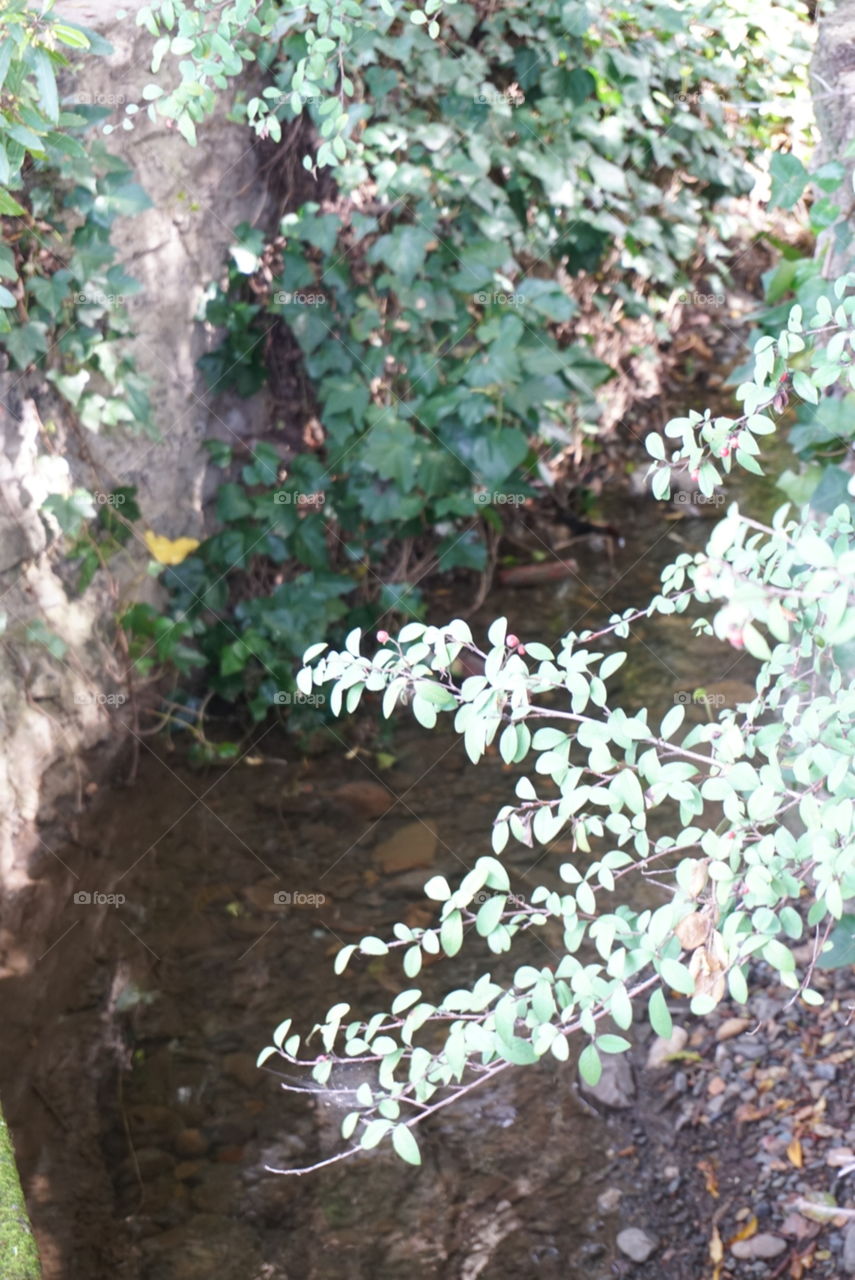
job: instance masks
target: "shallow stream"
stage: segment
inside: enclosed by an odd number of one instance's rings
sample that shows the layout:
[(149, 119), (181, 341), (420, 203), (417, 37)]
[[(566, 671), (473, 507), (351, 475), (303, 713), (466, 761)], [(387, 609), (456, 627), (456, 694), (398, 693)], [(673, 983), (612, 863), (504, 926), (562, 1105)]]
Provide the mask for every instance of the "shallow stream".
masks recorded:
[[(68, 890), (67, 925), (35, 969), (0, 991), (0, 1010), (9, 1031), (3, 1071), (48, 1280), (463, 1280), (529, 1277), (600, 1280), (619, 1273), (614, 1233), (627, 1222), (602, 1209), (602, 1192), (623, 1182), (621, 1154), (633, 1140), (632, 1114), (580, 1095), (573, 1064), (518, 1069), (436, 1116), (420, 1136), (425, 1164), (416, 1171), (383, 1151), (300, 1178), (276, 1177), (264, 1169), (309, 1163), (337, 1151), (339, 1112), (308, 1097), (283, 1093), (274, 1076), (255, 1070), (255, 1057), (281, 1018), (290, 1014), (303, 1033), (338, 999), (369, 1009), (403, 984), (396, 956), (356, 964), (338, 980), (331, 959), (342, 943), (388, 931), (395, 920), (428, 923), (421, 886), (435, 872), (457, 879), (488, 848), (492, 816), (512, 794), (515, 774), (494, 754), (474, 770), (453, 733), (427, 733), (401, 717), (382, 741), (354, 724), (337, 726), (340, 745), (304, 760), (279, 728), (267, 729), (229, 768), (196, 770), (153, 739), (144, 740), (135, 785), (101, 790), (79, 822), (74, 845), (46, 856), (46, 877)], [(709, 521), (663, 517), (663, 505), (627, 498), (618, 520), (626, 543), (612, 561), (580, 542), (577, 574), (557, 584), (495, 591), (472, 625), (504, 613), (519, 637), (552, 641), (566, 630), (602, 624), (612, 610), (646, 602), (665, 562), (704, 543)], [(627, 704), (648, 705), (654, 718), (700, 685), (730, 702), (744, 695), (752, 662), (717, 641), (693, 640), (682, 616), (633, 627), (629, 661), (614, 681)], [(554, 882), (563, 847), (560, 838), (550, 850), (511, 848), (505, 856), (520, 886)], [(482, 956), (466, 946), (451, 975), (447, 960), (426, 969), (426, 986), (458, 985), (460, 963), (477, 973)], [(535, 963), (550, 963), (555, 939), (534, 932), (523, 943)], [(79, 893), (124, 895), (119, 906), (74, 901)], [(433, 600), (434, 621), (454, 613), (440, 595)], [(393, 798), (383, 814), (379, 787)], [(615, 1082), (631, 1098), (632, 1079)]]

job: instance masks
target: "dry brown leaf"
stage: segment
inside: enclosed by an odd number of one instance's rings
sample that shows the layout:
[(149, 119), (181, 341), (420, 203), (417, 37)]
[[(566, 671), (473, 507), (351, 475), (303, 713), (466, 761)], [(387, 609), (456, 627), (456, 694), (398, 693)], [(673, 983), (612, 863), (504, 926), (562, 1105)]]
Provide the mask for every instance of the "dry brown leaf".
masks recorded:
[(696, 899), (700, 896), (708, 881), (708, 874), (709, 858), (694, 860), (686, 885), (686, 892), (691, 899)]
[(801, 1143), (798, 1138), (793, 1138), (787, 1148), (787, 1156), (793, 1166), (799, 1169), (803, 1168), (803, 1153)]
[(709, 1195), (717, 1199), (719, 1195), (719, 1190), (716, 1172), (712, 1161), (704, 1159), (698, 1162), (697, 1167), (704, 1175), (706, 1189)]
[(712, 1231), (709, 1242), (709, 1256), (715, 1267), (715, 1280), (718, 1280), (722, 1263), (724, 1258), (724, 1249), (722, 1240), (717, 1226), (713, 1225)]
[(748, 1123), (762, 1119), (768, 1114), (768, 1109), (759, 1107), (750, 1103), (744, 1103), (737, 1107), (734, 1116), (737, 1123)]
[(693, 912), (680, 921), (675, 930), (676, 935), (682, 947), (687, 951), (692, 951), (701, 946), (706, 941), (710, 931), (710, 921), (708, 916), (701, 912)]
[(713, 934), (709, 943), (694, 950), (688, 966), (695, 982), (694, 993), (698, 995), (707, 995), (717, 1003), (724, 997), (726, 986), (724, 972), (714, 941), (718, 935)]

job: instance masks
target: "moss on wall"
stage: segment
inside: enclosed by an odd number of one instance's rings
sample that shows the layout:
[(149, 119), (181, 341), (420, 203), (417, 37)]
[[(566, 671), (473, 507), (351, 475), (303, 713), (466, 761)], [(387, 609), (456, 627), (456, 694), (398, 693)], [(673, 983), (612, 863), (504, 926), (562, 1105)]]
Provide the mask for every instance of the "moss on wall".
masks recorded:
[(41, 1280), (42, 1273), (35, 1241), (32, 1234), (8, 1128), (0, 1112), (0, 1272), (5, 1280)]

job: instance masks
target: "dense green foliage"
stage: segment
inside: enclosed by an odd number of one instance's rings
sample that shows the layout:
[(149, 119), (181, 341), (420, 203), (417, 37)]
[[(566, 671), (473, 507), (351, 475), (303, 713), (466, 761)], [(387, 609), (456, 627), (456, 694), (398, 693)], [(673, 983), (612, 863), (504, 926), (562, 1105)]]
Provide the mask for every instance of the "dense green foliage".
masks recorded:
[[(557, 921), (563, 930), (564, 953), (554, 967), (519, 966), (510, 985), (483, 973), (433, 1003), (415, 986), (402, 991), (388, 1010), (350, 1021), (350, 1005), (337, 1003), (315, 1029), (324, 1051), (301, 1057), (301, 1037), (283, 1022), (259, 1062), (281, 1055), (325, 1086), (337, 1061), (358, 1064), (367, 1075), (341, 1128), (350, 1152), (373, 1147), (388, 1135), (401, 1158), (419, 1163), (413, 1128), (467, 1089), (507, 1068), (536, 1062), (548, 1053), (567, 1061), (571, 1034), (584, 1038), (578, 1069), (589, 1084), (600, 1079), (602, 1055), (629, 1049), (629, 1040), (599, 1026), (606, 1015), (625, 1032), (644, 1009), (658, 1034), (670, 1035), (669, 990), (691, 998), (692, 1013), (707, 1014), (727, 992), (740, 1004), (748, 998), (748, 962), (762, 960), (809, 1006), (823, 1001), (809, 983), (816, 958), (836, 946), (840, 963), (850, 953), (855, 917), (844, 916), (844, 902), (855, 895), (855, 678), (855, 501), (848, 497), (824, 520), (782, 507), (767, 526), (730, 507), (700, 554), (681, 554), (662, 574), (661, 593), (639, 610), (626, 609), (599, 632), (568, 633), (554, 646), (508, 635), (505, 618), (492, 623), (483, 650), (461, 620), (437, 628), (410, 622), (394, 640), (380, 632), (374, 655), (362, 657), (360, 632), (352, 632), (342, 652), (313, 644), (297, 682), (305, 694), (328, 686), (333, 712), (354, 711), (365, 692), (382, 692), (384, 716), (403, 702), (427, 730), (448, 713), (474, 765), (495, 740), (506, 764), (529, 766), (492, 826), (493, 856), (480, 857), (455, 888), (441, 874), (428, 881), (425, 893), (440, 905), (435, 927), (394, 926), (390, 940), (370, 936), (339, 951), (339, 973), (356, 953), (375, 957), (400, 948), (405, 978), (416, 980), (425, 955), (457, 956), (474, 933), (496, 956), (511, 950), (519, 933)], [(737, 389), (745, 412), (738, 419), (693, 412), (648, 437), (654, 495), (667, 496), (674, 470), (688, 467), (702, 494), (711, 495), (734, 464), (759, 471), (760, 441), (776, 432), (781, 378), (787, 374), (806, 401), (818, 404), (855, 385), (855, 274), (835, 282), (833, 307), (822, 301), (808, 317), (795, 305), (784, 332), (756, 343), (753, 378)], [(606, 684), (627, 657), (610, 640), (630, 637), (633, 622), (642, 616), (684, 614), (692, 603), (701, 607), (691, 624), (760, 659), (755, 696), (680, 735), (686, 708), (678, 703), (656, 724), (646, 710), (612, 704)], [(568, 889), (534, 888), (526, 899), (514, 894), (500, 856), (511, 839), (547, 848), (563, 832), (574, 854), (557, 869)], [(665, 891), (657, 909), (632, 909), (633, 893), (610, 898), (624, 876), (646, 876), (654, 866)], [(816, 940), (815, 958), (800, 975), (790, 945), (805, 933), (805, 919)], [(463, 649), (483, 658), (484, 673), (457, 680), (452, 666)], [(668, 832), (657, 837), (647, 829), (654, 814)]]
[[(835, 304), (834, 281), (827, 265), (832, 252), (844, 261), (850, 260), (852, 233), (843, 183), (845, 168), (839, 160), (830, 161), (811, 174), (796, 156), (782, 152), (772, 157), (771, 170), (772, 178), (771, 205), (789, 209), (809, 196), (808, 223), (812, 235), (808, 251), (770, 236), (781, 258), (763, 277), (766, 304), (757, 317), (757, 333), (772, 336), (786, 320), (794, 301), (809, 313), (819, 310), (830, 315)], [(786, 437), (800, 464), (796, 469), (788, 468), (778, 480), (779, 486), (794, 503), (810, 502), (816, 510), (828, 513), (846, 497), (850, 475), (843, 465), (853, 439), (852, 421), (855, 392), (851, 387), (820, 399), (801, 395), (798, 384), (781, 388), (780, 398), (791, 403), (792, 423)], [(736, 383), (746, 374), (748, 366), (732, 374)]]
[[(0, 192), (0, 213), (7, 215), (7, 233), (0, 248), (0, 278), (15, 289), (0, 285), (0, 339), (15, 369), (42, 368), (85, 428), (95, 431), (121, 426), (150, 430), (150, 411), (144, 383), (124, 349), (124, 339), (133, 331), (128, 309), (139, 287), (118, 263), (109, 235), (116, 218), (140, 211), (151, 204), (125, 163), (109, 153), (91, 129), (110, 109), (86, 102), (88, 94), (72, 95), (72, 102), (61, 101), (55, 73), (69, 67), (62, 46), (100, 56), (111, 46), (85, 28), (34, 11), (21, 0), (16, 0), (0, 14), (0, 75), (5, 109), (0, 119), (0, 184), (13, 188), (15, 196)], [(76, 505), (82, 512), (86, 496), (81, 490)]]
[[(804, 466), (781, 483), (798, 503), (812, 495), (815, 508), (760, 524), (731, 507), (701, 554), (677, 557), (653, 601), (553, 646), (509, 636), (500, 618), (481, 649), (465, 623), (425, 627), (419, 583), (431, 571), (483, 570), (503, 499), (529, 494), (562, 449), (595, 439), (611, 368), (596, 350), (597, 325), (645, 316), (653, 342), (669, 337), (662, 318), (673, 292), (696, 275), (723, 283), (736, 198), (748, 192), (773, 141), (771, 205), (791, 209), (813, 179), (812, 230), (823, 233), (843, 222), (837, 163), (810, 175), (780, 142), (808, 53), (793, 1), (721, 0), (600, 6), (545, 0), (497, 5), (316, 0), (304, 11), (265, 0), (160, 0), (137, 16), (152, 38), (152, 81), (124, 111), (170, 121), (190, 145), (219, 96), (254, 61), (265, 83), (235, 111), (261, 139), (312, 138), (303, 168), (325, 176), (315, 203), (302, 203), (266, 232), (239, 227), (227, 269), (210, 290), (205, 317), (220, 341), (200, 362), (211, 390), (255, 394), (269, 377), (265, 340), (274, 325), (296, 343), (321, 432), (300, 451), (260, 443), (246, 456), (226, 441), (208, 441), (212, 464), (223, 469), (214, 533), (202, 543), (148, 536), (171, 597), (166, 613), (138, 603), (124, 617), (141, 671), (206, 665), (209, 687), (261, 715), (290, 698), (295, 657), (307, 651), (296, 684), (304, 698), (331, 683), (331, 709), (354, 711), (365, 691), (383, 693), (385, 715), (404, 702), (427, 730), (449, 712), (474, 764), (494, 740), (508, 765), (533, 764), (493, 826), (493, 856), (479, 858), (457, 887), (436, 875), (426, 889), (439, 908), (435, 928), (395, 927), (392, 940), (370, 937), (340, 953), (338, 964), (402, 949), (404, 975), (415, 982), (425, 955), (457, 956), (472, 931), (498, 956), (524, 931), (558, 921), (566, 950), (555, 970), (521, 965), (508, 985), (487, 972), (432, 1004), (413, 986), (365, 1022), (338, 1003), (316, 1029), (325, 1053), (305, 1057), (287, 1019), (259, 1060), (281, 1054), (325, 1087), (337, 1059), (371, 1071), (341, 1129), (350, 1153), (389, 1137), (404, 1160), (419, 1161), (412, 1127), (477, 1081), (549, 1054), (566, 1061), (571, 1034), (585, 1038), (579, 1069), (589, 1083), (627, 1039), (599, 1026), (605, 1016), (626, 1032), (643, 1004), (656, 1032), (669, 1033), (668, 990), (682, 992), (701, 1015), (723, 996), (746, 999), (748, 961), (762, 959), (809, 1005), (820, 1001), (787, 944), (814, 928), (822, 964), (851, 956), (853, 800), (854, 504), (842, 458), (852, 441), (854, 279), (831, 283), (812, 261), (788, 254), (766, 279), (767, 303), (753, 365), (739, 387), (741, 418), (691, 412), (648, 440), (655, 497), (665, 498), (679, 466), (708, 498), (735, 464), (754, 472), (790, 401), (799, 402), (790, 438)], [(56, 75), (68, 65), (62, 46), (86, 56), (105, 52), (97, 35), (11, 0), (0, 15), (0, 217), (0, 330), (13, 367), (45, 372), (84, 428), (117, 430), (149, 420), (144, 388), (124, 350), (135, 286), (115, 260), (110, 225), (147, 202), (128, 169), (110, 154), (105, 111), (60, 101)], [(760, 661), (755, 698), (681, 737), (682, 705), (653, 725), (648, 711), (609, 706), (607, 682), (625, 657), (613, 647), (642, 615), (683, 614), (693, 604), (703, 613), (695, 622)], [(132, 490), (120, 489), (99, 509), (83, 489), (46, 500), (85, 585), (139, 520)], [(560, 869), (568, 892), (513, 896), (501, 855), (510, 839), (545, 845), (569, 832), (574, 854)], [(655, 867), (670, 876), (672, 893), (656, 911), (611, 905), (615, 882)], [(386, 612), (415, 619), (364, 657), (362, 634)], [(484, 674), (457, 681), (451, 666), (463, 649), (484, 660)], [(662, 809), (670, 834), (651, 837), (647, 816)], [(31, 637), (62, 658), (48, 629), (36, 622)], [(344, 650), (327, 649), (327, 638), (347, 634)]]
[[(267, 243), (258, 229), (241, 228), (225, 279), (208, 302), (206, 318), (225, 338), (201, 363), (212, 389), (252, 394), (266, 381), (265, 340), (271, 326), (284, 324), (299, 344), (324, 442), (287, 463), (288, 481), (280, 484), (275, 450), (263, 445), (250, 465), (232, 467), (216, 510), (223, 527), (193, 556), (167, 573), (175, 618), (188, 622), (218, 693), (247, 693), (258, 716), (292, 683), (291, 665), (310, 635), (341, 633), (390, 611), (420, 615), (419, 580), (432, 571), (484, 569), (488, 531), (500, 527), (497, 510), (509, 496), (523, 497), (559, 451), (595, 438), (601, 407), (598, 391), (614, 372), (593, 350), (591, 334), (610, 314), (651, 315), (652, 332), (668, 336), (658, 317), (701, 245), (717, 280), (724, 271), (725, 198), (745, 193), (777, 115), (752, 109), (758, 101), (774, 100), (780, 114), (799, 85), (806, 49), (791, 5), (774, 10), (790, 39), (771, 54), (755, 7), (715, 1), (702, 6), (637, 4), (619, 12), (544, 2), (486, 12), (467, 2), (443, 14), (441, 44), (426, 24), (366, 4), (345, 34), (297, 25), (257, 50), (274, 84), (246, 105), (247, 116), (272, 137), (307, 110), (324, 139), (315, 162), (330, 164), (338, 196), (288, 213)], [(226, 443), (215, 447), (218, 464), (232, 463)], [(335, 41), (343, 41), (346, 76), (335, 59)]]
[(70, 64), (62, 49), (91, 49), (93, 44), (92, 33), (72, 22), (59, 21), (50, 12), (52, 2), (41, 6), (38, 11), (25, 0), (6, 0), (0, 15), (0, 86), (3, 92), (0, 119), (0, 215), (23, 215), (25, 211), (10, 191), (21, 188), (23, 168), (28, 158), (59, 163), (65, 158), (85, 159), (85, 155), (79, 143), (67, 137), (65, 130), (70, 121), (60, 106), (57, 73)]

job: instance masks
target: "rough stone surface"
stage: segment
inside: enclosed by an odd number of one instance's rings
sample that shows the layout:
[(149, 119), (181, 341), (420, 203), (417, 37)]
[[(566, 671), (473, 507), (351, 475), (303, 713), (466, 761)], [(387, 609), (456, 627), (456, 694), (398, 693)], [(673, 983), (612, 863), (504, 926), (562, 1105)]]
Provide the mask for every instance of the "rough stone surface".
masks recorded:
[[(123, 740), (129, 709), (122, 665), (109, 638), (117, 608), (139, 599), (156, 599), (157, 586), (144, 570), (149, 555), (134, 541), (110, 563), (111, 583), (101, 571), (80, 598), (52, 548), (60, 529), (38, 510), (47, 494), (135, 485), (144, 525), (171, 538), (201, 533), (208, 456), (202, 440), (214, 435), (234, 441), (260, 432), (261, 400), (233, 408), (209, 405), (196, 360), (217, 338), (194, 321), (206, 286), (220, 274), (236, 224), (257, 218), (265, 186), (255, 181), (257, 159), (245, 129), (227, 121), (228, 95), (224, 95), (214, 117), (200, 127), (198, 147), (190, 149), (178, 134), (138, 113), (131, 133), (116, 128), (109, 138), (110, 149), (130, 162), (153, 207), (113, 226), (113, 239), (120, 261), (142, 286), (133, 298), (134, 358), (149, 379), (158, 441), (128, 432), (98, 435), (71, 427), (62, 400), (40, 376), (0, 367), (0, 487), (5, 495), (0, 520), (0, 593), (8, 620), (0, 669), (0, 725), (6, 750), (0, 768), (0, 866), (5, 906), (2, 923), (15, 930), (16, 910), (8, 895), (28, 886), (30, 856), (38, 852), (37, 875), (51, 868), (49, 821), (63, 834), (83, 798), (87, 768), (77, 760), (100, 744), (107, 756)], [(116, 5), (95, 0), (60, 0), (59, 13), (102, 28), (114, 49), (108, 57), (88, 57), (70, 89), (95, 102), (115, 102), (118, 122), (125, 103), (139, 101), (148, 73), (152, 38), (133, 23), (134, 1), (128, 20), (115, 22)], [(28, 914), (27, 933), (37, 956), (48, 930), (40, 918), (48, 894)], [(27, 636), (33, 623), (49, 628), (66, 649), (56, 658)], [(45, 422), (56, 431), (50, 448), (45, 446)], [(17, 955), (14, 966), (26, 965), (26, 956)]]
[(645, 1262), (654, 1254), (658, 1247), (658, 1240), (640, 1228), (626, 1228), (617, 1235), (617, 1246), (623, 1254), (634, 1262), (641, 1263)]
[[(156, 600), (154, 581), (145, 572), (148, 555), (135, 541), (82, 594), (54, 548), (60, 529), (38, 508), (48, 494), (136, 485), (144, 526), (170, 537), (201, 532), (208, 457), (201, 441), (211, 434), (229, 438), (257, 432), (261, 402), (236, 409), (209, 406), (196, 360), (217, 338), (193, 321), (207, 283), (219, 275), (236, 225), (257, 216), (264, 184), (256, 181), (257, 155), (244, 129), (226, 120), (230, 103), (224, 94), (214, 119), (201, 126), (196, 149), (140, 112), (133, 131), (114, 130), (107, 145), (131, 164), (154, 207), (116, 224), (113, 237), (120, 261), (143, 287), (134, 306), (136, 365), (150, 377), (155, 421), (162, 438), (74, 431), (59, 397), (41, 376), (12, 370), (0, 355), (0, 593), (7, 622), (0, 664), (0, 963), (0, 1015), (6, 1028), (26, 1016), (39, 1026), (47, 997), (76, 1008), (74, 988), (81, 978), (69, 955), (83, 959), (112, 925), (107, 907), (75, 903), (75, 892), (114, 893), (127, 837), (118, 818), (108, 834), (112, 857), (98, 862), (85, 847), (64, 855), (89, 796), (125, 741), (130, 717), (123, 660), (112, 638), (116, 612), (136, 599)], [(93, 102), (116, 102), (116, 124), (147, 83), (152, 39), (132, 22), (139, 0), (125, 4), (132, 17), (117, 23), (115, 0), (58, 0), (58, 14), (101, 29), (114, 49), (106, 58), (88, 57), (68, 92), (85, 92)], [(66, 1097), (63, 1083), (71, 1056), (63, 1028), (44, 1051), (39, 1085), (56, 1115), (76, 1134), (99, 1109), (98, 1083), (112, 1063), (76, 1061), (74, 1097)], [(24, 1180), (44, 1176), (43, 1133), (22, 1120), (30, 1106), (30, 1082), (20, 1070), (4, 1083), (4, 1101)], [(47, 1276), (58, 1275), (79, 1229), (73, 1211), (42, 1200), (33, 1209)], [(110, 1198), (99, 1163), (81, 1140), (68, 1155), (65, 1173), (90, 1220)], [(100, 1258), (74, 1254), (79, 1274), (118, 1274), (120, 1259), (112, 1257), (110, 1224), (104, 1221)], [(31, 636), (33, 623), (55, 635), (63, 649), (54, 656)], [(98, 989), (80, 1018), (97, 1020), (110, 995)], [(164, 1135), (152, 1132), (142, 1144), (159, 1146)], [(213, 1263), (198, 1275), (228, 1274)]]

